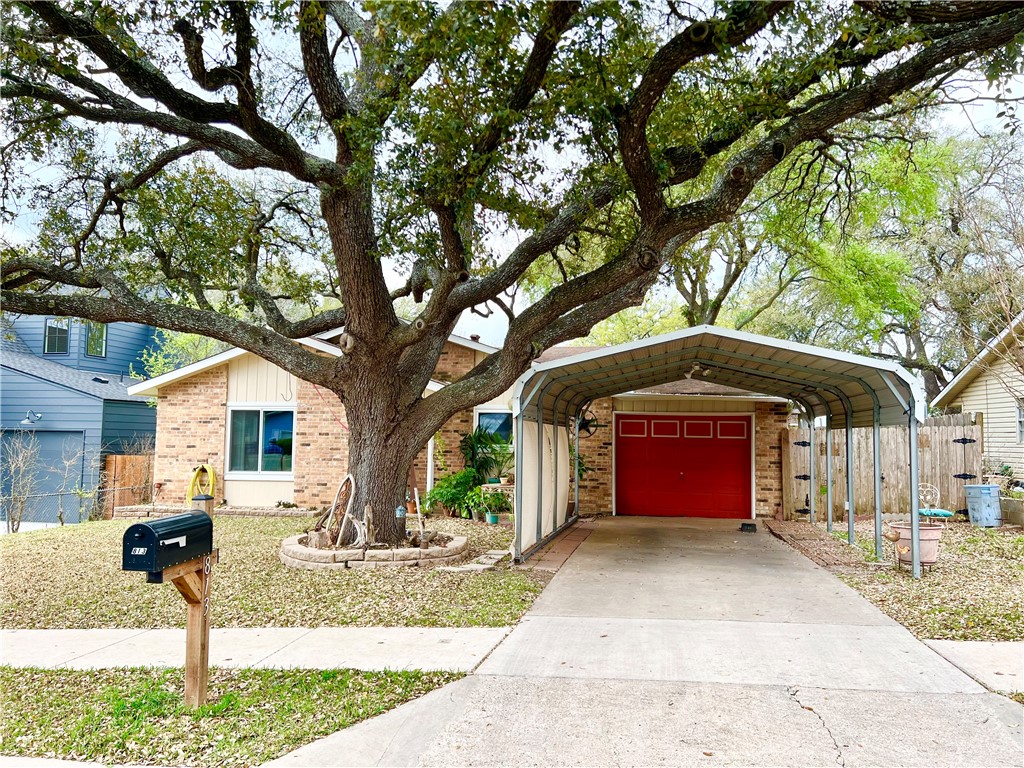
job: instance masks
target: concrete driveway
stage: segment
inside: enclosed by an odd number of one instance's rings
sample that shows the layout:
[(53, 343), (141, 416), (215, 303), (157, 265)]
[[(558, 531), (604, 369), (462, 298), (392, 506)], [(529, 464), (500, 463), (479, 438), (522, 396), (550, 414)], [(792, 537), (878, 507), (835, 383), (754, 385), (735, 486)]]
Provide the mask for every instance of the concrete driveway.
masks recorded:
[(737, 522), (643, 518), (605, 518), (557, 574), (525, 618), (470, 677), (395, 710), (292, 753), (273, 765), (755, 765), (804, 766), (821, 765), (1024, 766), (1021, 720), (1024, 709), (1005, 698), (991, 694), (829, 574), (766, 533), (740, 534)]

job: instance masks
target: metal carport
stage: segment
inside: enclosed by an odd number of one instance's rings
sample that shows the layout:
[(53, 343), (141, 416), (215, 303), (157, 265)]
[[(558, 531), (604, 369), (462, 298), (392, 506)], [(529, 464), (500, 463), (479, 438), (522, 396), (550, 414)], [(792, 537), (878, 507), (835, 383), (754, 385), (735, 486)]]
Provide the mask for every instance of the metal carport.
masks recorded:
[[(707, 325), (542, 363), (535, 362), (514, 387), (513, 414), (516, 423), (515, 558), (522, 561), (578, 517), (578, 491), (569, 512), (569, 425), (574, 424), (588, 404), (596, 399), (682, 379), (694, 374), (713, 382), (789, 399), (798, 405), (813, 431), (815, 418), (824, 418), (827, 431), (838, 427), (846, 431), (847, 497), (853, 510), (852, 428), (872, 426), (874, 434), (876, 553), (881, 554), (881, 499), (880, 426), (907, 424), (909, 431), (913, 575), (920, 576), (917, 426), (926, 414), (926, 396), (920, 383), (901, 365), (872, 358)], [(832, 478), (825, 476), (830, 518)], [(849, 542), (853, 542), (853, 514), (847, 514)], [(815, 518), (813, 494), (810, 515)], [(815, 487), (812, 462), (811, 487)]]

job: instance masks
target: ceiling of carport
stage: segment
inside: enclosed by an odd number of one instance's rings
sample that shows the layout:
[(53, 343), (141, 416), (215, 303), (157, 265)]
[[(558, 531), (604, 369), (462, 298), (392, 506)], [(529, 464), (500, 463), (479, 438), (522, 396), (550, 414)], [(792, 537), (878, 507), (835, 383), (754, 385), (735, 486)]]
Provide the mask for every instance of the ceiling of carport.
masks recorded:
[(546, 362), (537, 362), (521, 377), (515, 391), (515, 410), (528, 420), (536, 420), (539, 406), (545, 422), (565, 422), (565, 416), (587, 401), (682, 379), (698, 365), (700, 370), (692, 375), (713, 382), (789, 399), (805, 405), (817, 417), (830, 416), (833, 427), (844, 428), (848, 410), (856, 427), (873, 425), (876, 406), (880, 425), (906, 424), (910, 407), (920, 421), (925, 417), (926, 399), (921, 383), (899, 364), (809, 345), (710, 326), (701, 326), (648, 339), (599, 349)]

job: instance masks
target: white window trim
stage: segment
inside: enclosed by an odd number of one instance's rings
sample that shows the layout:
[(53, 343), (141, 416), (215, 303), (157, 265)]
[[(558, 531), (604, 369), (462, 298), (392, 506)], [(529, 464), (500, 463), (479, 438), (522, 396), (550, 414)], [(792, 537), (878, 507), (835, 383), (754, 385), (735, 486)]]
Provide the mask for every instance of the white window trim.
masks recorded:
[(474, 407), (473, 416), (473, 432), (479, 427), (480, 414), (485, 413), (507, 413), (511, 418), (511, 432), (512, 444), (515, 445), (515, 433), (516, 421), (511, 408), (499, 405), (484, 405)]
[[(108, 324), (95, 321), (90, 321), (84, 324), (85, 332), (84, 353), (87, 357), (91, 357), (97, 359), (105, 359), (107, 356), (108, 332)], [(95, 327), (101, 327), (103, 330), (103, 347), (101, 354), (93, 354), (89, 352), (89, 341)]]
[[(64, 317), (46, 317), (44, 321), (43, 350), (43, 355), (53, 356), (70, 355), (70, 341), (71, 319)], [(67, 334), (67, 349), (62, 352), (53, 352), (47, 351), (47, 341), (49, 336), (48, 331), (51, 323), (64, 323), (64, 329)]]
[(1024, 444), (1024, 400), (1020, 400), (1017, 404), (1017, 442), (1020, 444)]
[[(294, 468), (296, 464), (296, 454), (297, 442), (294, 438), (295, 430), (296, 408), (286, 403), (229, 403), (227, 407), (227, 418), (225, 432), (225, 471), (224, 480), (280, 481), (284, 482), (294, 481)], [(258, 465), (262, 465), (264, 425), (263, 412), (268, 410), (287, 411), (293, 413), (292, 471), (288, 472), (281, 471), (277, 472), (267, 471), (229, 470), (231, 455), (231, 414), (235, 411), (260, 411), (258, 443), (259, 449)]]

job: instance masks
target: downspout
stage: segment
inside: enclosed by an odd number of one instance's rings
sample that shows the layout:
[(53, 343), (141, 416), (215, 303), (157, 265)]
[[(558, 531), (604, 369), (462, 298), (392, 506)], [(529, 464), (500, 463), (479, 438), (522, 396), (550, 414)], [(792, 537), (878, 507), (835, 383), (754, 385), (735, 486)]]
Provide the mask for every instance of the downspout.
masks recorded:
[(433, 489), (435, 477), (435, 441), (433, 435), (428, 441), (427, 447), (428, 455), (426, 473), (426, 489), (428, 493)]

